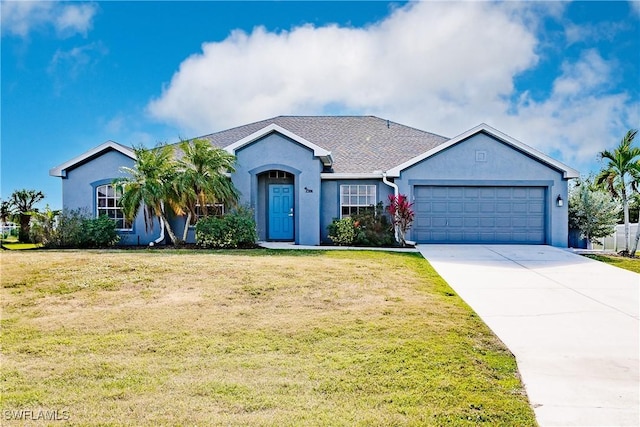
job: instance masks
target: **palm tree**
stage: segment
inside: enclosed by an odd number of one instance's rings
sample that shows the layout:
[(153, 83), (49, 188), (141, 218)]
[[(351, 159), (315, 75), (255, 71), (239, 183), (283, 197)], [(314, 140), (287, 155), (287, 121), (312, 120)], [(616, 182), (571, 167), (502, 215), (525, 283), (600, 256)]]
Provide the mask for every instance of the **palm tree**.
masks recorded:
[(629, 248), (630, 227), (629, 220), (629, 190), (633, 191), (637, 191), (637, 187), (640, 180), (634, 178), (639, 167), (638, 164), (640, 160), (640, 148), (631, 146), (638, 131), (634, 129), (630, 129), (617, 147), (612, 151), (607, 150), (603, 151), (599, 154), (600, 159), (607, 160), (607, 166), (596, 176), (596, 184), (605, 186), (606, 188), (613, 197), (621, 200), (623, 208), (625, 237), (625, 253), (630, 255)]
[(115, 180), (113, 185), (120, 185), (123, 189), (123, 194), (120, 201), (124, 214), (128, 221), (133, 221), (141, 207), (144, 207), (145, 230), (153, 230), (154, 219), (157, 218), (161, 227), (166, 229), (173, 244), (178, 242), (167, 218), (166, 211), (167, 204), (178, 216), (184, 214), (179, 204), (179, 192), (177, 186), (177, 172), (173, 147), (164, 144), (150, 150), (143, 147), (134, 147), (134, 152), (136, 156), (136, 162), (133, 168), (122, 167), (120, 171), (127, 173), (129, 177)]
[(23, 189), (15, 191), (12, 193), (10, 202), (16, 212), (19, 216), (20, 225), (19, 238), (20, 242), (29, 242), (29, 235), (30, 223), (32, 212), (36, 212), (37, 210), (34, 205), (45, 198), (45, 194), (40, 191)]
[(178, 145), (183, 155), (178, 161), (179, 179), (179, 187), (181, 198), (181, 202), (187, 214), (183, 235), (183, 241), (187, 238), (188, 228), (196, 214), (196, 206), (199, 205), (204, 215), (208, 215), (207, 206), (216, 203), (227, 204), (236, 204), (238, 197), (238, 192), (231, 180), (225, 173), (234, 171), (235, 156), (222, 149), (213, 147), (206, 139), (196, 139), (189, 141), (183, 141)]

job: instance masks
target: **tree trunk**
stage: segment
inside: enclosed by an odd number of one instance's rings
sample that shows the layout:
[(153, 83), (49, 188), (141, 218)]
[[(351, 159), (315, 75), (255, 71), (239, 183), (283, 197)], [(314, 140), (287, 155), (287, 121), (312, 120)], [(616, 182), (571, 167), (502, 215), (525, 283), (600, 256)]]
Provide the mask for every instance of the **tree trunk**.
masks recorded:
[(30, 231), (30, 222), (31, 216), (20, 212), (20, 224), (19, 237), (19, 241), (23, 243), (30, 243), (29, 229)]
[(171, 241), (174, 246), (178, 243), (177, 238), (170, 225), (163, 212), (163, 214), (161, 214), (161, 218), (163, 223), (166, 228), (167, 232), (169, 235)]
[(624, 217), (624, 223), (625, 245), (625, 253), (629, 254), (630, 228), (629, 207), (628, 200), (625, 188), (626, 184), (623, 179), (622, 184), (622, 192), (621, 190), (622, 197)]
[(190, 210), (187, 214), (187, 218), (185, 223), (182, 240), (184, 242), (188, 241), (187, 240), (188, 232), (192, 216)]
[(639, 219), (637, 230), (629, 256), (634, 257), (636, 253), (640, 239), (640, 221)]

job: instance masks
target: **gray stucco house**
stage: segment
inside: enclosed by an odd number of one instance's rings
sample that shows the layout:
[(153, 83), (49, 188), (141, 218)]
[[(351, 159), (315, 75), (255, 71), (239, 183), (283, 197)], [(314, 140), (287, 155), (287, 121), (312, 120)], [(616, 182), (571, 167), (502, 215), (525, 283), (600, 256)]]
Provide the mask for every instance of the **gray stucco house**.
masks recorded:
[[(260, 240), (289, 241), (305, 245), (317, 245), (327, 240), (327, 227), (333, 219), (347, 215), (381, 201), (386, 204), (390, 193), (406, 194), (414, 203), (415, 221), (407, 238), (420, 243), (485, 243), (546, 244), (566, 248), (568, 239), (568, 181), (579, 176), (577, 171), (483, 123), (453, 138), (448, 138), (372, 116), (280, 116), (204, 136), (212, 145), (223, 148), (237, 157), (237, 170), (230, 176), (241, 193), (241, 202), (254, 208)], [(68, 209), (84, 208), (97, 215), (106, 213), (119, 223), (122, 244), (146, 244), (162, 237), (159, 225), (147, 234), (141, 215), (131, 225), (125, 221), (118, 207), (118, 194), (111, 185), (112, 180), (122, 176), (120, 167), (134, 165), (134, 151), (113, 141), (109, 141), (51, 170), (50, 175), (62, 178), (63, 208)], [(178, 236), (183, 232), (184, 219), (174, 217), (172, 224)], [(189, 240), (194, 241), (193, 231), (189, 231)]]

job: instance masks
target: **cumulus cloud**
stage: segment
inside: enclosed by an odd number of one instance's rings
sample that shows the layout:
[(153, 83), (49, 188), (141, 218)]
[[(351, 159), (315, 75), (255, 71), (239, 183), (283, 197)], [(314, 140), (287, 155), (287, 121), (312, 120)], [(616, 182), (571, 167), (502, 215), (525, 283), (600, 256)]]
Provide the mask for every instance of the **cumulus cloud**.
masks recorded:
[(203, 43), (202, 52), (185, 59), (159, 97), (150, 101), (148, 110), (156, 119), (174, 124), (192, 134), (201, 134), (282, 114), (374, 114), (448, 136), (454, 136), (480, 123), (485, 122), (547, 152), (558, 150), (562, 159), (585, 159), (594, 146), (584, 144), (584, 138), (604, 138), (619, 114), (628, 112), (628, 100), (624, 94), (606, 96), (596, 92), (604, 89), (612, 66), (595, 51), (587, 51), (577, 62), (564, 64), (547, 100), (535, 102), (526, 93), (516, 94), (513, 80), (521, 73), (535, 68), (539, 58), (540, 43), (536, 33), (544, 16), (558, 18), (563, 10), (558, 6), (543, 8), (535, 2), (416, 2), (393, 10), (386, 19), (364, 28), (348, 28), (331, 25), (320, 27), (307, 25), (275, 33), (258, 26), (250, 33), (235, 31), (224, 41)]
[(450, 116), (458, 105), (492, 102), (513, 91), (513, 75), (533, 65), (537, 60), (534, 36), (495, 3), (464, 3), (464, 13), (456, 6), (444, 3), (420, 2), (396, 10), (384, 21), (365, 28), (344, 28), (333, 25), (317, 28), (309, 25), (278, 33), (270, 33), (260, 26), (248, 34), (235, 30), (225, 41), (203, 44), (202, 52), (185, 59), (160, 98), (150, 102), (149, 109), (153, 115), (196, 131), (210, 130), (282, 113), (304, 114), (322, 112), (334, 105), (348, 111), (391, 112), (411, 110), (414, 115)]
[(591, 49), (582, 52), (581, 56), (574, 62), (564, 62), (561, 67), (562, 73), (555, 79), (550, 96), (545, 100), (536, 102), (525, 92), (520, 98), (517, 105), (509, 115), (497, 118), (501, 124), (501, 129), (513, 135), (526, 135), (526, 142), (544, 151), (560, 156), (564, 161), (577, 166), (583, 165), (594, 160), (598, 152), (617, 143), (626, 130), (626, 124), (637, 123), (640, 118), (637, 103), (633, 104), (628, 95), (624, 93), (612, 93), (608, 91), (609, 85), (616, 68), (615, 62), (607, 61), (596, 51)]
[(98, 9), (97, 5), (90, 3), (62, 3), (51, 1), (2, 1), (1, 6), (1, 13), (2, 35), (8, 34), (23, 37), (27, 36), (32, 31), (53, 28), (59, 37), (68, 37), (79, 33), (85, 35), (92, 28), (93, 19)]

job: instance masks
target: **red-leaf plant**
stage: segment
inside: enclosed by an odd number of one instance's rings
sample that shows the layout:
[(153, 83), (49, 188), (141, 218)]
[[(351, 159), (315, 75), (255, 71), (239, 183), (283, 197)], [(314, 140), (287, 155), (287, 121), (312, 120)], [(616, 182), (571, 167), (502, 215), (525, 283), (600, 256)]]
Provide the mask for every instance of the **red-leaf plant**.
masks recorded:
[(396, 230), (399, 242), (402, 246), (406, 246), (406, 238), (405, 240), (406, 233), (411, 226), (414, 219), (414, 212), (412, 208), (413, 204), (409, 202), (406, 195), (400, 194), (396, 196), (392, 194), (388, 196), (389, 202), (387, 209), (392, 218), (391, 219)]

